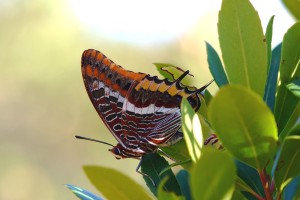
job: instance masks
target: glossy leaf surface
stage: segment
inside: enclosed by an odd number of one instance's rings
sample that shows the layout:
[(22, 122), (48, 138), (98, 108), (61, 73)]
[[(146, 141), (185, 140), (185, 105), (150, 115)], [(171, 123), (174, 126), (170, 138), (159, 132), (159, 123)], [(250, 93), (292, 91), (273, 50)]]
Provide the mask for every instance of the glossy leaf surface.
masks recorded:
[(273, 115), (267, 106), (257, 94), (242, 86), (224, 86), (219, 91), (209, 105), (209, 110), (208, 112), (209, 120), (217, 135), (224, 147), (232, 153), (238, 159), (259, 170), (263, 169), (269, 160), (273, 156), (277, 143), (277, 126)]
[(83, 169), (90, 181), (106, 198), (110, 200), (117, 199), (124, 199), (122, 200), (131, 199), (144, 199), (148, 200), (152, 199), (148, 193), (144, 190), (145, 189), (127, 176), (113, 169), (97, 166), (84, 166)]
[(241, 84), (251, 89), (263, 97), (267, 75), (267, 46), (259, 17), (256, 11), (248, 0), (223, 0), (219, 16), (218, 27), (219, 39), (223, 60), (227, 74), (228, 79), (230, 84)]

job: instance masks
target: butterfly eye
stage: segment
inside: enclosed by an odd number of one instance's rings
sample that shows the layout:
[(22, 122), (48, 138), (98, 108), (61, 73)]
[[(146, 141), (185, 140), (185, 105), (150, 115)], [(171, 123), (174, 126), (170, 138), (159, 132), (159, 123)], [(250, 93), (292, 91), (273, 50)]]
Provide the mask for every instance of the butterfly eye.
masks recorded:
[(119, 148), (115, 147), (111, 149), (108, 150), (115, 156), (116, 159), (121, 159), (122, 157), (121, 150), (120, 152)]

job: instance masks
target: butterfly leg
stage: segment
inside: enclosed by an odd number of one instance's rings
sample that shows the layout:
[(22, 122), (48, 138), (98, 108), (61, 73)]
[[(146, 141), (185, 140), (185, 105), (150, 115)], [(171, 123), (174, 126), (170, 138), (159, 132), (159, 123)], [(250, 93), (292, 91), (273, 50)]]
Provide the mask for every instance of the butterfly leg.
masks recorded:
[(214, 134), (213, 134), (209, 136), (204, 143), (204, 145), (212, 144), (210, 145), (212, 145), (218, 142), (218, 139), (216, 135)]
[(137, 173), (141, 174), (141, 175), (146, 177), (149, 178), (150, 181), (152, 182), (153, 186), (157, 186), (156, 185), (154, 181), (149, 175), (144, 173), (139, 170), (141, 168), (142, 160), (143, 162), (143, 157), (142, 157), (139, 162), (137, 167), (136, 170)]
[[(209, 144), (214, 145), (219, 142), (219, 140), (215, 134), (213, 134), (209, 136), (204, 143), (204, 145), (208, 145)], [(218, 148), (219, 150), (223, 149), (222, 143), (221, 145), (220, 143)]]

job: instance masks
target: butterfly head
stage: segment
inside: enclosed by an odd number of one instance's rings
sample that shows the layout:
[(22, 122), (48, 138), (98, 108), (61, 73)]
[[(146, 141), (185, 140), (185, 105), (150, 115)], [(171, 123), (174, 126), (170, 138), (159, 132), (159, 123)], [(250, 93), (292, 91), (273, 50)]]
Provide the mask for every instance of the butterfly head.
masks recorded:
[(122, 154), (120, 149), (118, 149), (120, 148), (116, 146), (111, 149), (108, 150), (113, 154), (116, 159), (119, 159), (124, 158)]
[(119, 143), (111, 149), (108, 150), (113, 154), (116, 159), (131, 158), (139, 158), (143, 156), (144, 155), (144, 151), (140, 150), (136, 150), (131, 148), (125, 147), (124, 147)]

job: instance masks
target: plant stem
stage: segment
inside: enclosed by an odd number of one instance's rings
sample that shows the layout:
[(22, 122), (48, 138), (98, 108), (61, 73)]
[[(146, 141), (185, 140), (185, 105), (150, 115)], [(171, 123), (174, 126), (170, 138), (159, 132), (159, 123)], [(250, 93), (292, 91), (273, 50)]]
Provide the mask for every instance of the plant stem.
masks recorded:
[(280, 200), (281, 198), (281, 194), (283, 193), (279, 192), (277, 195), (277, 200)]
[(266, 200), (272, 200), (272, 195), (270, 189), (270, 184), (267, 178), (267, 175), (264, 169), (263, 170), (259, 172), (260, 178), (264, 189), (265, 195)]

